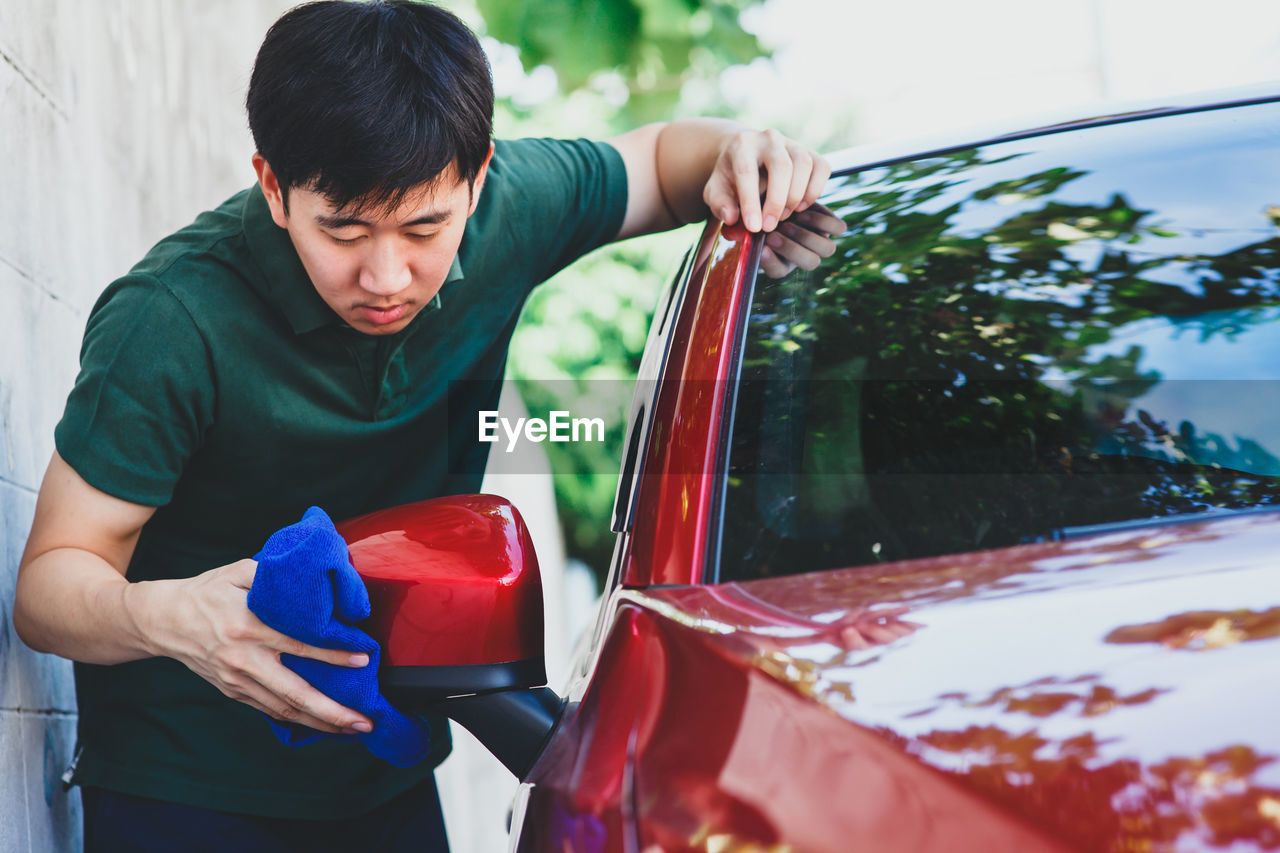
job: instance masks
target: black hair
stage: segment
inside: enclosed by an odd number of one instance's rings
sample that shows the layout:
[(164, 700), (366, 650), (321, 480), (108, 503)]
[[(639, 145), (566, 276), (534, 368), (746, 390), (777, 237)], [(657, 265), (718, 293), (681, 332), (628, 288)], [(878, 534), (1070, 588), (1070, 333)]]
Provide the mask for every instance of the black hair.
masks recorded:
[(492, 132), (493, 88), (489, 64), (475, 35), (453, 14), (429, 4), (407, 0), (360, 1), (322, 0), (292, 8), (271, 26), (258, 52), (246, 99), (250, 129), (258, 151), (272, 168), (285, 194), (294, 187), (317, 191), (338, 208), (392, 209), (413, 189), (436, 180), (454, 163), (460, 180), (474, 181), (487, 155)]

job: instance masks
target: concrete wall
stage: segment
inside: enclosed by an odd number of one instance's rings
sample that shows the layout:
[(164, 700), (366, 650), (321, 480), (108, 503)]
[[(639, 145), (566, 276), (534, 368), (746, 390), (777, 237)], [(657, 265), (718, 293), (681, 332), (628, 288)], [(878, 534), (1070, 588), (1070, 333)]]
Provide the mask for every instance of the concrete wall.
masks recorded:
[(63, 793), (59, 780), (74, 743), (74, 696), (69, 663), (28, 651), (14, 635), (9, 620), (17, 563), (32, 517), (36, 490), (52, 449), (52, 432), (76, 370), (79, 341), (88, 309), (105, 284), (128, 268), (156, 239), (251, 182), (250, 145), (241, 104), (254, 53), (268, 25), (290, 4), (281, 0), (219, 0), (215, 3), (167, 0), (0, 0), (0, 852), (79, 850), (78, 795)]

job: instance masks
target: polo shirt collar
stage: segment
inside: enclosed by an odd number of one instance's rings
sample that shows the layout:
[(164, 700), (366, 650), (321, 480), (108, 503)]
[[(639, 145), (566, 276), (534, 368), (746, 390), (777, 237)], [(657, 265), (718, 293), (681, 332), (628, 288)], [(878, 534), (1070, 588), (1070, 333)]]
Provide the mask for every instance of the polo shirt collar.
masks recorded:
[[(242, 226), (248, 246), (262, 275), (260, 279), (252, 282), (262, 295), (284, 315), (295, 334), (303, 334), (325, 326), (342, 325), (342, 320), (320, 297), (305, 270), (286, 229), (276, 226), (260, 186), (253, 186), (247, 193), (242, 214)], [(445, 284), (465, 278), (459, 260), (455, 254)], [(419, 315), (439, 310), (442, 301), (438, 293)]]

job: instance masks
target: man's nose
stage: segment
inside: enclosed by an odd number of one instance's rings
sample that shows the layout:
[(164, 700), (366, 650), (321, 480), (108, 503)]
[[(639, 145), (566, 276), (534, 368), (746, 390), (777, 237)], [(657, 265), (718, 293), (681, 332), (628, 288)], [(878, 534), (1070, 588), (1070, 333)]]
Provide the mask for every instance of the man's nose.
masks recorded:
[(396, 294), (408, 287), (411, 282), (411, 273), (407, 259), (398, 250), (393, 241), (375, 241), (361, 267), (359, 278), (360, 287), (371, 294), (379, 296), (388, 296)]

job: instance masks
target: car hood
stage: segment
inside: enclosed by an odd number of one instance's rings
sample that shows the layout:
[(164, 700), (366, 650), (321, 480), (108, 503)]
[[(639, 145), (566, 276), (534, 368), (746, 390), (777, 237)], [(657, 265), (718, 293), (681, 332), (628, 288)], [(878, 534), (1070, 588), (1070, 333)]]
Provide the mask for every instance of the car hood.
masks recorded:
[(700, 633), (724, 654), (789, 685), (850, 722), (873, 732), (924, 764), (1086, 849), (1272, 849), (1280, 846), (1280, 733), (1276, 715), (1280, 680), (1280, 514), (1264, 513), (968, 554), (712, 586), (625, 592), (635, 604)]

